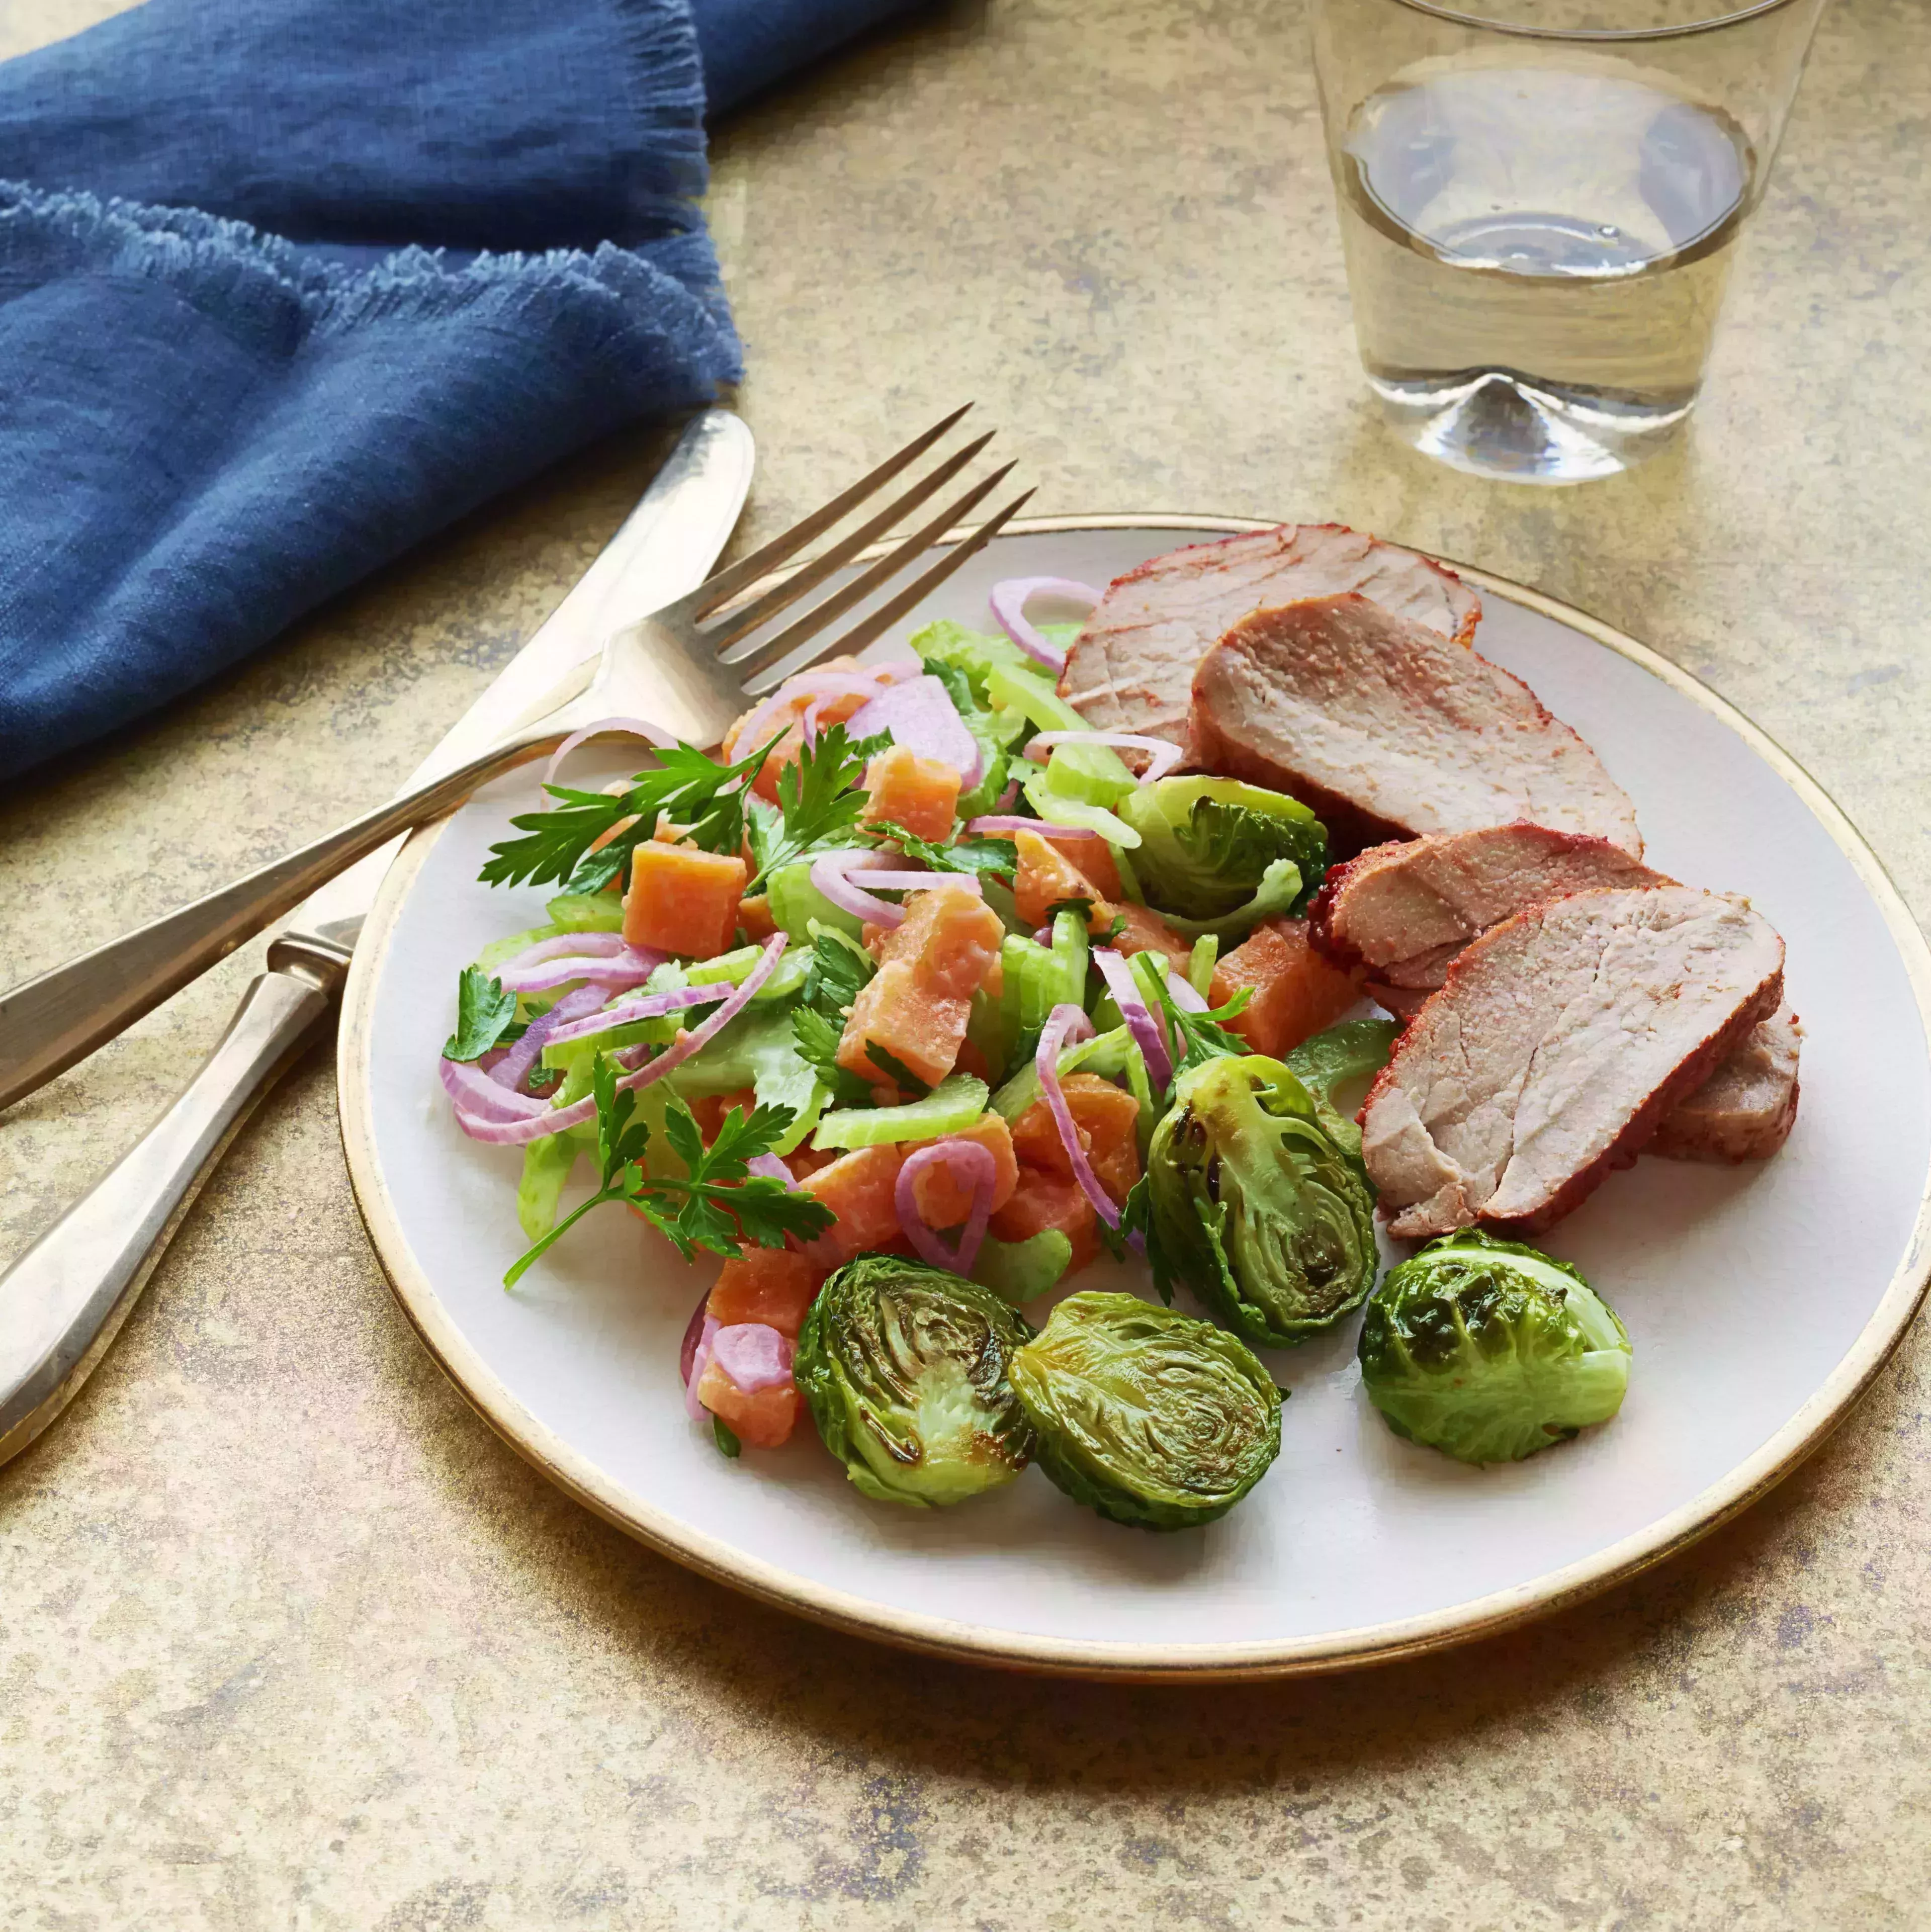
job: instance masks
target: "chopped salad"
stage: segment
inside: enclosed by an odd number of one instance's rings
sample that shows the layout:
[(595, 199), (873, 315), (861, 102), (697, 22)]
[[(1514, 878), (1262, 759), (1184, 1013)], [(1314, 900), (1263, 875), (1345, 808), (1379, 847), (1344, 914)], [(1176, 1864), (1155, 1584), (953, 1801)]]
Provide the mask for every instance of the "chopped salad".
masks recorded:
[[(1281, 790), (1174, 768), (1183, 754), (1165, 740), (1090, 729), (1057, 688), (1072, 626), (1033, 625), (1027, 608), (1043, 596), (1097, 603), (1099, 592), (1057, 579), (998, 586), (994, 632), (937, 622), (911, 636), (907, 662), (826, 664), (794, 676), (739, 721), (715, 754), (672, 744), (623, 784), (586, 791), (546, 777), (546, 807), (516, 818), (481, 874), (487, 883), (553, 886), (544, 926), (504, 938), (462, 972), (439, 1076), (465, 1134), (521, 1153), (517, 1210), (529, 1246), (505, 1276), (509, 1288), (596, 1207), (627, 1205), (691, 1260), (700, 1249), (724, 1259), (685, 1333), (679, 1371), (689, 1414), (730, 1456), (784, 1443), (805, 1412), (860, 1491), (880, 1500), (937, 1506), (1001, 1486), (1034, 1462), (1066, 1492), (1120, 1522), (1176, 1528), (1219, 1516), (1258, 1481), (1279, 1450), (1282, 1394), (1252, 1351), (1296, 1342), (1359, 1306), (1375, 1284), (1375, 1197), (1348, 1109), (1390, 1051), (1393, 1023), (1341, 1018), (1361, 998), (1356, 980), (1310, 947), (1303, 913), (1327, 867), (1327, 833), (1312, 810)], [(1061, 1299), (1040, 1328), (1024, 1313), (1100, 1256), (1144, 1253), (1165, 1304), (1091, 1289)], [(1211, 1320), (1173, 1309), (1174, 1286), (1187, 1287)], [(565, 1190), (588, 1175), (589, 1196), (563, 1212)]]

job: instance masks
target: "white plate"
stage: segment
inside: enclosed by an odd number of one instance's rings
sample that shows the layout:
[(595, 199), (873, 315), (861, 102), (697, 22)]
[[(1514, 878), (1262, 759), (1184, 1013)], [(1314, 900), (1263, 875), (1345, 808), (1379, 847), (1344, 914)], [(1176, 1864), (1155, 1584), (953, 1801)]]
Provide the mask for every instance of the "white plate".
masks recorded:
[[(869, 1503), (848, 1485), (805, 1421), (785, 1449), (728, 1462), (685, 1418), (676, 1372), (679, 1339), (704, 1280), (628, 1215), (594, 1215), (508, 1294), (499, 1277), (523, 1245), (514, 1213), (518, 1154), (475, 1144), (457, 1130), (434, 1075), (459, 968), (492, 939), (541, 921), (544, 893), (476, 884), (486, 848), (535, 796), (528, 773), (502, 782), (399, 858), (355, 957), (339, 1047), (344, 1142), (364, 1217), (403, 1306), (465, 1394), (506, 1439), (595, 1510), (678, 1560), (807, 1615), (889, 1640), (1009, 1665), (1094, 1674), (1234, 1676), (1333, 1667), (1488, 1633), (1606, 1585), (1705, 1532), (1785, 1475), (1843, 1414), (1897, 1341), (1924, 1292), (1931, 1141), (1925, 944), (1874, 858), (1839, 812), (1785, 755), (1687, 674), (1581, 614), (1471, 571), (1486, 605), (1477, 644), (1585, 736), (1637, 803), (1650, 863), (1687, 882), (1746, 894), (1787, 939), (1789, 994), (1805, 1024), (1801, 1110), (1790, 1143), (1771, 1162), (1725, 1169), (1644, 1159), (1546, 1238), (1607, 1295), (1634, 1339), (1631, 1390), (1616, 1421), (1516, 1466), (1473, 1470), (1393, 1438), (1360, 1394), (1352, 1319), (1336, 1335), (1267, 1358), (1291, 1395), (1279, 1462), (1231, 1516), (1201, 1531), (1158, 1536), (1111, 1526), (1075, 1505), (1035, 1472), (990, 1498), (934, 1513)], [(1148, 517), (1026, 525), (966, 567), (922, 614), (984, 624), (987, 588), (1000, 577), (1051, 574), (1101, 584), (1150, 556), (1240, 524)]]

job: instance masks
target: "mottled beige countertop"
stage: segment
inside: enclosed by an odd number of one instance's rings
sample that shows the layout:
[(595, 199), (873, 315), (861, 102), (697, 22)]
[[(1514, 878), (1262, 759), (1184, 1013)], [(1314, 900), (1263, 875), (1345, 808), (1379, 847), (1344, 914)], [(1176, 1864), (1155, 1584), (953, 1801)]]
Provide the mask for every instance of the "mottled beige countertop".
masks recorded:
[[(1926, 1339), (1915, 1334), (1840, 1435), (1768, 1501), (1687, 1555), (1576, 1611), (1480, 1647), (1354, 1676), (1189, 1692), (1006, 1678), (836, 1637), (690, 1576), (551, 1490), (464, 1407), (394, 1307), (357, 1218), (339, 1154), (331, 1067), (318, 1054), (265, 1105), (192, 1214), (112, 1354), (60, 1425), (0, 1474), (0, 1927), (442, 1932), (469, 1928), (1912, 1928), (1931, 1924), (1931, 1540)], [(1055, 511), (1175, 508), (1343, 520), (1514, 576), (1602, 614), (1703, 676), (1792, 749), (1863, 826), (1921, 916), (1931, 912), (1931, 704), (1926, 653), (1931, 26), (1921, 0), (1838, 0), (1827, 16), (1774, 185), (1744, 251), (1706, 404), (1681, 449), (1627, 479), (1555, 494), (1486, 486), (1426, 464), (1381, 433), (1359, 384), (1299, 8), (1258, 0), (995, 0), (886, 34), (721, 130), (712, 210), (754, 374), (741, 398), (763, 453), (745, 540), (763, 535), (954, 401), (976, 397)], [(4, 980), (22, 977), (322, 830), (391, 788), (586, 564), (648, 476), (662, 440), (641, 434), (586, 455), (424, 548), (167, 716), (0, 797)], [(217, 1032), (258, 946), (1, 1120), (0, 1259), (11, 1256), (149, 1120)], [(0, 52), (16, 52), (112, 9), (85, 0), (0, 0)]]

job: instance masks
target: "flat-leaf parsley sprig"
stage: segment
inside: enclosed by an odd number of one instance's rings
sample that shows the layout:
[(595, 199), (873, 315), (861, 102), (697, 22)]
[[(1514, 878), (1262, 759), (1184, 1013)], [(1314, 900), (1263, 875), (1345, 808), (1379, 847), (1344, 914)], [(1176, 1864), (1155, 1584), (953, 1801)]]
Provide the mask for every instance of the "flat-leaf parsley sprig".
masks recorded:
[(774, 1105), (730, 1111), (707, 1149), (690, 1109), (676, 1099), (667, 1102), (663, 1136), (686, 1169), (685, 1178), (652, 1178), (643, 1164), (652, 1132), (647, 1123), (634, 1119), (637, 1094), (617, 1087), (618, 1071), (608, 1058), (600, 1056), (593, 1071), (601, 1185), (598, 1190), (537, 1241), (505, 1274), (504, 1286), (509, 1288), (565, 1232), (595, 1207), (613, 1201), (633, 1207), (670, 1240), (688, 1263), (700, 1246), (727, 1258), (739, 1252), (744, 1243), (781, 1248), (789, 1235), (807, 1241), (826, 1232), (835, 1219), (831, 1210), (808, 1193), (791, 1190), (775, 1178), (748, 1173), (749, 1160), (770, 1151), (793, 1120), (793, 1109)]
[(820, 732), (814, 742), (802, 744), (797, 759), (780, 767), (777, 778), (779, 813), (775, 820), (762, 814), (751, 819), (749, 830), (757, 872), (746, 890), (755, 892), (772, 871), (817, 848), (838, 843), (854, 835), (869, 795), (858, 784), (871, 758), (890, 746), (889, 736), (881, 734), (853, 742), (841, 723)]
[[(625, 869), (634, 846), (654, 837), (661, 813), (686, 828), (685, 839), (707, 850), (736, 853), (745, 841), (746, 796), (778, 740), (774, 738), (740, 760), (723, 765), (685, 743), (659, 751), (658, 768), (637, 773), (629, 788), (619, 794), (586, 791), (554, 784), (544, 788), (559, 803), (553, 808), (515, 816), (510, 824), (525, 836), (495, 844), (479, 878), (490, 885), (561, 883), (574, 892), (600, 891)], [(595, 852), (589, 849), (598, 839), (615, 832)]]

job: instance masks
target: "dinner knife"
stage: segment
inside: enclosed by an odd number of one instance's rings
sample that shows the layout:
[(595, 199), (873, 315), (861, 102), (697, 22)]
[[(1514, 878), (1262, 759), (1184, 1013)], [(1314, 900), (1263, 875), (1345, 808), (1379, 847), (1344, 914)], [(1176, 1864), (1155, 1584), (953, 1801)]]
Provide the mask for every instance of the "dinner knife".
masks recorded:
[[(400, 837), (359, 861), (305, 900), (268, 950), (266, 970), (252, 981), (223, 1036), (183, 1092), (140, 1141), (0, 1277), (0, 1463), (21, 1451), (57, 1417), (106, 1352), (199, 1191), (267, 1088), (330, 1024), (356, 941), (386, 868), (403, 842)], [(713, 409), (695, 419), (628, 518), (560, 604), (410, 777), (408, 789), (457, 768), (526, 719), (543, 714), (585, 680), (610, 632), (685, 594), (705, 578), (734, 527), (751, 483), (755, 450), (749, 428), (733, 412)]]

